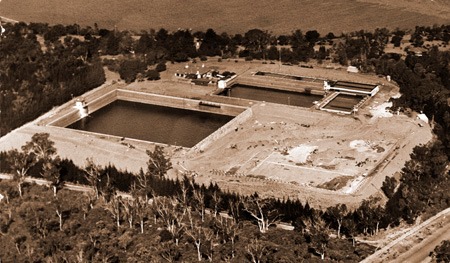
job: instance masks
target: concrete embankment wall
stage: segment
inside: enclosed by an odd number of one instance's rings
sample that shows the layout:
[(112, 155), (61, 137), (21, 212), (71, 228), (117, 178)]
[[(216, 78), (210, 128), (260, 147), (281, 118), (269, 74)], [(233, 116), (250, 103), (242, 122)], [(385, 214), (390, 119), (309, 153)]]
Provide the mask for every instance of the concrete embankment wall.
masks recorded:
[[(96, 95), (100, 95), (100, 97), (92, 99), (92, 101), (87, 101), (87, 105), (88, 113), (89, 114), (96, 111), (101, 108), (116, 100), (116, 92), (114, 89), (103, 94), (99, 93)], [(72, 108), (69, 112), (58, 118), (49, 122), (48, 125), (56, 126), (61, 127), (65, 127), (75, 122), (81, 118), (80, 114), (78, 109)], [(92, 95), (89, 96), (92, 97)]]
[[(201, 103), (201, 100), (197, 100), (154, 94), (118, 89), (114, 89), (107, 92), (98, 93), (99, 97), (91, 96), (86, 100), (87, 103), (88, 115), (117, 100), (122, 100), (156, 105), (183, 109), (190, 110), (199, 111), (218, 114), (232, 116), (236, 116), (242, 113), (246, 108), (246, 107), (207, 102)], [(63, 115), (49, 121), (48, 125), (61, 127), (65, 127), (79, 120), (80, 119), (80, 115), (77, 109), (73, 108), (69, 105), (67, 105), (68, 109)]]
[[(204, 112), (213, 113), (231, 116), (237, 116), (245, 110), (245, 107), (229, 105), (222, 104), (208, 103), (201, 103), (201, 100), (197, 100), (182, 98), (168, 96), (156, 94), (145, 93), (126, 90), (117, 90), (117, 100), (123, 100), (163, 106), (177, 108)], [(205, 105), (207, 104), (211, 106)]]
[(66, 127), (80, 119), (80, 114), (78, 110), (76, 109), (74, 109), (67, 114), (49, 123), (49, 125), (61, 127)]
[(102, 108), (116, 100), (117, 94), (116, 96), (116, 91), (112, 91), (110, 92), (105, 94), (93, 100), (87, 104), (88, 108), (88, 112), (89, 114), (94, 112)]
[(253, 114), (252, 108), (248, 108), (248, 109), (214, 132), (197, 144), (193, 147), (191, 148), (190, 152), (198, 152), (203, 150), (212, 143), (218, 139), (231, 131), (235, 130), (239, 125), (245, 122), (254, 115)]

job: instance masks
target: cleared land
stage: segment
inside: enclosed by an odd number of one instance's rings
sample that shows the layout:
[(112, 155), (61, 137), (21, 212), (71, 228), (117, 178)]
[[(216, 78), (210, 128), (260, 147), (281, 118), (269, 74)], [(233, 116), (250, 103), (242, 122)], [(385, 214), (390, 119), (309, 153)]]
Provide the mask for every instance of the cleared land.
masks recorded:
[[(290, 66), (264, 65), (255, 62), (247, 63), (241, 62), (205, 62), (205, 68), (234, 71), (243, 79), (257, 78), (251, 74), (259, 70), (310, 77), (384, 84), (380, 93), (366, 103), (356, 116), (342, 116), (319, 111), (312, 108), (302, 108), (212, 95), (215, 90), (214, 86), (194, 86), (174, 77), (174, 73), (185, 70), (184, 64), (168, 65), (168, 72), (163, 72), (161, 81), (151, 82), (137, 82), (126, 86), (120, 83), (95, 90), (83, 96), (88, 103), (100, 94), (115, 88), (204, 100), (249, 107), (252, 112), (251, 116), (235, 126), (229, 126), (226, 132), (201, 148), (167, 147), (174, 164), (171, 176), (175, 177), (188, 170), (198, 174), (196, 180), (201, 183), (217, 182), (222, 188), (246, 194), (258, 191), (264, 196), (291, 197), (306, 200), (311, 204), (325, 207), (337, 203), (345, 203), (349, 206), (356, 205), (363, 199), (378, 193), (385, 176), (391, 176), (400, 170), (415, 145), (426, 142), (432, 138), (429, 126), (419, 127), (416, 120), (403, 115), (393, 116), (385, 111), (386, 101), (398, 92), (398, 88), (380, 78), (359, 74), (353, 75), (341, 70), (319, 68), (311, 69)], [(152, 143), (103, 135), (90, 134), (58, 127), (44, 126), (50, 121), (67, 111), (75, 104), (71, 101), (62, 107), (56, 108), (40, 118), (0, 138), (0, 151), (22, 146), (35, 132), (48, 132), (56, 143), (60, 155), (74, 160), (76, 164), (83, 166), (87, 157), (93, 157), (95, 162), (104, 165), (111, 163), (120, 168), (136, 172), (146, 165), (147, 157), (144, 151), (155, 147)], [(118, 79), (116, 75), (107, 74), (109, 80)], [(193, 70), (201, 65), (191, 64), (189, 68)]]
[(450, 2), (442, 0), (403, 0), (397, 1), (375, 0), (346, 0), (336, 1), (328, 0), (324, 1), (304, 0), (299, 1), (285, 0), (278, 1), (270, 0), (251, 1), (233, 0), (228, 1), (190, 0), (185, 1), (171, 0), (160, 0), (152, 1), (140, 0), (120, 1), (116, 0), (104, 1), (96, 1), (82, 0), (74, 1), (52, 0), (2, 0), (0, 4), (0, 15), (23, 21), (32, 21), (67, 24), (74, 23), (93, 26), (95, 22), (101, 27), (112, 28), (116, 26), (121, 29), (147, 30), (151, 28), (158, 29), (162, 27), (171, 30), (179, 28), (191, 28), (195, 30), (205, 30), (213, 27), (217, 32), (243, 33), (252, 28), (258, 28), (277, 33), (289, 33), (293, 30), (298, 29), (306, 30), (315, 29), (324, 34), (331, 32), (337, 33), (354, 31), (363, 29), (368, 30), (384, 27), (393, 29), (397, 28), (413, 28), (417, 25), (423, 25), (444, 24), (450, 22)]

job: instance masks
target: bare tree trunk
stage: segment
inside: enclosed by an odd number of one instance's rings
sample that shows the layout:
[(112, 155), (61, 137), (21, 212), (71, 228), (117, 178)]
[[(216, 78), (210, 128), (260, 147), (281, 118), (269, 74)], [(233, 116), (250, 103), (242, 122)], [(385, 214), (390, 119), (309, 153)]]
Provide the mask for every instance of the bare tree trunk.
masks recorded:
[(56, 212), (59, 218), (59, 228), (61, 232), (62, 230), (62, 222), (63, 224), (62, 219), (62, 213), (58, 210), (56, 210)]
[(22, 197), (22, 184), (20, 181), (17, 186), (18, 186), (19, 196)]
[(342, 222), (341, 220), (338, 220), (338, 228), (337, 233), (338, 239), (342, 238), (340, 237), (340, 233)]
[(235, 256), (235, 238), (233, 237), (231, 237), (232, 249), (231, 248), (232, 258), (236, 257)]
[(16, 249), (17, 250), (19, 255), (21, 254), (21, 253), (20, 249), (19, 244), (16, 243), (15, 245)]
[(198, 261), (202, 261), (202, 259), (200, 249), (201, 241), (199, 240), (195, 240), (195, 244), (197, 249), (198, 257)]
[(142, 233), (143, 235), (144, 231), (144, 222), (142, 218), (140, 221), (141, 234)]

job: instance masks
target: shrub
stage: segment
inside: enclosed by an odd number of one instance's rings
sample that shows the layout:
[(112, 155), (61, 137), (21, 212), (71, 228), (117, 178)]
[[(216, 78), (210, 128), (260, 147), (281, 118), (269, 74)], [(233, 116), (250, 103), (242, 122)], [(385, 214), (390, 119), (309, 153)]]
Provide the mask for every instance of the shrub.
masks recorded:
[(158, 71), (156, 70), (149, 70), (146, 72), (146, 76), (148, 80), (158, 80), (160, 79), (160, 75)]
[(157, 64), (155, 68), (156, 71), (158, 72), (162, 72), (166, 70), (167, 69), (166, 64), (165, 62), (161, 62)]

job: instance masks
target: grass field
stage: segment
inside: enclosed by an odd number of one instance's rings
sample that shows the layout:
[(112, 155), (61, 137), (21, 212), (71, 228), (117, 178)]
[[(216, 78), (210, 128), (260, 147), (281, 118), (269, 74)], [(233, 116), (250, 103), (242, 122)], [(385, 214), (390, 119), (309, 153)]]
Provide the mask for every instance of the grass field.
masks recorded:
[(373, 0), (342, 0), (338, 1), (326, 0), (321, 1), (309, 0), (261, 0), (257, 1), (241, 0), (218, 1), (204, 0), (131, 0), (127, 1), (109, 0), (79, 0), (75, 1), (53, 0), (1, 0), (0, 5), (0, 16), (28, 22), (33, 21), (64, 24), (73, 23), (92, 26), (96, 21), (100, 27), (139, 30), (152, 28), (157, 29), (163, 27), (170, 30), (174, 30), (178, 28), (191, 28), (195, 30), (204, 30), (208, 28), (214, 28), (217, 32), (244, 33), (251, 28), (259, 28), (270, 31), (276, 34), (289, 33), (296, 29), (308, 30), (315, 29), (324, 34), (331, 32), (337, 33), (354, 31), (362, 29), (371, 30), (378, 27), (398, 28), (412, 28), (417, 25), (428, 25), (450, 23), (450, 3), (442, 0), (405, 0), (395, 1)]

